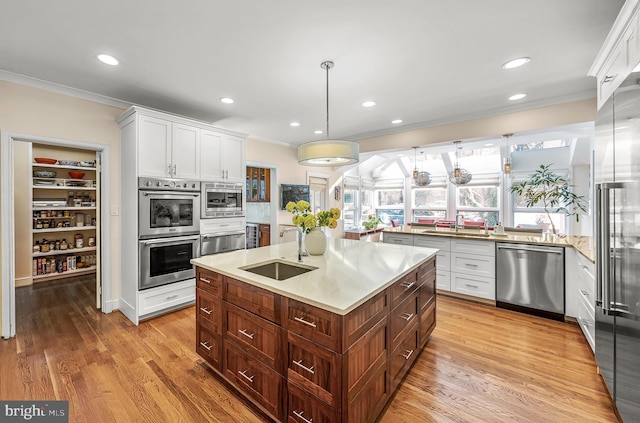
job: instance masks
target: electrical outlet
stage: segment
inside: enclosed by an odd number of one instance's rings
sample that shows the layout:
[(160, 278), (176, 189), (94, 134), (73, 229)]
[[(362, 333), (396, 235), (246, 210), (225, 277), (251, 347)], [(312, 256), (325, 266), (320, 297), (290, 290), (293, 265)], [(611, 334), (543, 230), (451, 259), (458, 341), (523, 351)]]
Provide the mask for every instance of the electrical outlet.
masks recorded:
[(111, 214), (112, 216), (116, 216), (119, 215), (119, 207), (116, 205), (112, 205), (111, 208)]

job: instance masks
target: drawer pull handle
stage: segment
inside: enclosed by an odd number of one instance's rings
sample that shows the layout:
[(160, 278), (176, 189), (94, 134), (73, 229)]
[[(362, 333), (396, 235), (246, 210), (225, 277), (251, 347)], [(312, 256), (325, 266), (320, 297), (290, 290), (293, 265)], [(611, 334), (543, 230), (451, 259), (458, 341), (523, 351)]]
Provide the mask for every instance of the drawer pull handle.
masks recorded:
[(467, 263), (465, 263), (465, 266), (475, 268), (479, 267), (478, 266), (477, 264)]
[(249, 339), (253, 339), (255, 334), (256, 333), (248, 333), (246, 330), (242, 329), (237, 330), (243, 335), (249, 338)]
[(589, 293), (587, 291), (580, 289), (580, 293), (586, 297), (589, 297)]
[(411, 318), (415, 315), (412, 313), (403, 313), (403, 314), (399, 316), (401, 318), (407, 321), (407, 322), (411, 320)]
[(171, 300), (179, 297), (179, 294), (173, 294), (175, 295), (167, 296), (166, 298), (167, 300)]
[(400, 286), (405, 287), (403, 288), (408, 289), (415, 285), (415, 281), (413, 281), (409, 283), (401, 283)]
[(212, 314), (212, 310), (210, 310), (205, 307), (201, 307), (200, 310), (208, 315), (211, 315)]
[(316, 329), (317, 325), (315, 322), (311, 322), (304, 319), (305, 318), (297, 317), (298, 316), (294, 317), (294, 320), (312, 327)]
[(591, 325), (592, 324), (588, 321), (584, 319), (578, 319), (580, 322), (581, 323), (586, 327), (590, 327)]
[(476, 285), (469, 284), (465, 284), (465, 286), (472, 288), (478, 289), (478, 286)]
[(608, 83), (612, 81), (618, 75), (613, 75), (611, 76), (605, 76), (602, 81), (602, 83)]
[(407, 350), (405, 349), (406, 354), (401, 355), (406, 359), (404, 360), (409, 360), (409, 359), (412, 355), (414, 351), (415, 350)]
[(206, 283), (211, 284), (211, 281), (205, 278), (201, 277), (200, 276), (200, 281), (202, 281)]
[(306, 419), (303, 415), (304, 411), (300, 411), (300, 412), (293, 410), (293, 414), (304, 422), (309, 423), (313, 423), (313, 419)]
[(303, 360), (301, 359), (297, 361), (293, 360), (293, 363), (300, 367), (301, 368), (312, 374), (315, 374), (314, 367), (315, 366), (307, 367), (303, 364), (302, 365)]
[(209, 351), (211, 351), (213, 347), (208, 345), (208, 342), (200, 342), (200, 345), (204, 348)]
[(584, 270), (588, 270), (589, 269), (587, 265), (581, 265), (581, 266)]
[(238, 373), (248, 381), (252, 383), (255, 376), (256, 375), (248, 376), (246, 374), (247, 370), (243, 371), (238, 371)]

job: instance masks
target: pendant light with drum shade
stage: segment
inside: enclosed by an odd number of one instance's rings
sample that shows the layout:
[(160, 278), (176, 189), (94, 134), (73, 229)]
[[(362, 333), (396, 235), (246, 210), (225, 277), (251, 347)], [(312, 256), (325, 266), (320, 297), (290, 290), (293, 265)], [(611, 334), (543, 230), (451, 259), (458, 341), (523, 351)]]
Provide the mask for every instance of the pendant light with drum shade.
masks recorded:
[(449, 173), (449, 178), (450, 182), (456, 185), (462, 185), (466, 184), (471, 181), (472, 177), (471, 173), (467, 170), (460, 167), (459, 160), (459, 150), (463, 149), (458, 145), (462, 142), (460, 141), (454, 141), (453, 144), (456, 145), (456, 149), (455, 153), (456, 159), (454, 166), (454, 170)]
[[(421, 170), (417, 172), (417, 177), (414, 178), (414, 185), (416, 186), (423, 187), (429, 185), (431, 182), (430, 173), (426, 171), (423, 170), (421, 164)], [(423, 163), (424, 165), (424, 160), (425, 160), (423, 151), (421, 151), (422, 164)], [(416, 163), (416, 171), (414, 171), (414, 176), (417, 170), (417, 161)]]
[(298, 147), (298, 163), (302, 165), (315, 166), (333, 166), (357, 163), (359, 160), (359, 144), (354, 142), (341, 140), (333, 140), (329, 139), (329, 71), (335, 64), (331, 61), (325, 61), (321, 63), (321, 68), (326, 71), (326, 140), (308, 142), (303, 144)]
[(503, 134), (503, 137), (506, 138), (507, 142), (507, 154), (505, 158), (504, 157), (503, 169), (503, 173), (507, 175), (512, 173), (511, 172), (511, 160), (510, 156), (511, 152), (510, 151), (509, 138), (514, 135), (511, 133), (507, 133), (509, 134)]

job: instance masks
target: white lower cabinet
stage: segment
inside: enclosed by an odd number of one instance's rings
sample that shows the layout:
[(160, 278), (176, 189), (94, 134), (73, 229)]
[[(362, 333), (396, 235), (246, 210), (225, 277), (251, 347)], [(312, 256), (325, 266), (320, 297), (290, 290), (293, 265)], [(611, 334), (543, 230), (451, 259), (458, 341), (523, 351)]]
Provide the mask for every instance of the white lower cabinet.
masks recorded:
[(585, 295), (579, 292), (578, 313), (577, 320), (593, 352), (595, 352), (595, 320), (591, 304)]
[(495, 300), (495, 277), (484, 277), (467, 274), (452, 272), (451, 275), (451, 291), (463, 294), (487, 299), (491, 300)]
[(414, 235), (401, 233), (383, 232), (383, 242), (386, 243), (396, 244), (403, 245), (414, 245)]
[(171, 309), (189, 305), (195, 303), (195, 279), (191, 279), (185, 281), (173, 283), (155, 288), (152, 288), (139, 292), (138, 299), (138, 313), (141, 320), (155, 315), (156, 313), (165, 312)]

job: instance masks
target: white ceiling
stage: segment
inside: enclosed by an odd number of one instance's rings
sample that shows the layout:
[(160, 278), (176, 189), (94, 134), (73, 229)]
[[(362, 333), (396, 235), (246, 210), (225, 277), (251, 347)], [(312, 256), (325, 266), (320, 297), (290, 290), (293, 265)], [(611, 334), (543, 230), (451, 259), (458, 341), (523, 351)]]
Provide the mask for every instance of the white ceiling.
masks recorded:
[[(456, 1), (410, 0), (395, 2), (384, 0), (321, 1), (282, 0), (274, 1), (245, 0), (223, 1), (115, 0), (98, 2), (82, 0), (0, 0), (0, 78), (27, 81), (21, 75), (206, 121), (260, 138), (293, 145), (326, 137), (312, 132), (325, 127), (325, 74), (319, 64), (326, 59), (336, 62), (330, 73), (330, 137), (356, 139), (370, 135), (393, 132), (595, 96), (595, 80), (586, 75), (624, 1), (620, 0), (460, 0)], [(530, 56), (530, 64), (511, 70), (500, 69), (503, 63), (519, 56)], [(97, 53), (110, 53), (121, 61), (115, 68), (97, 62)], [(508, 96), (522, 92), (528, 95), (524, 100), (509, 102)], [(377, 100), (378, 106), (366, 110), (360, 104), (366, 100)], [(236, 102), (230, 106), (220, 103), (219, 97), (232, 96)], [(391, 119), (403, 118), (403, 125), (391, 125)], [(289, 126), (291, 120), (302, 123), (297, 129)]]

